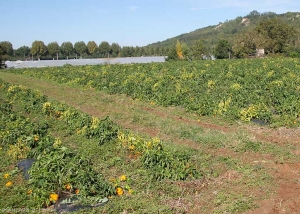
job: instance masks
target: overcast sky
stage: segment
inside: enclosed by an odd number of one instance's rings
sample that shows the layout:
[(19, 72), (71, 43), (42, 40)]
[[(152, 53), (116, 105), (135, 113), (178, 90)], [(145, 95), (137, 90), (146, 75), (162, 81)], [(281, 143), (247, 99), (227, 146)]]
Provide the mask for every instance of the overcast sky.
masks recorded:
[(234, 19), (239, 16), (244, 16), (255, 10), (261, 13), (271, 11), (279, 14), (289, 12), (300, 12), (300, 4), (299, 0), (71, 0), (0, 0), (0, 24), (1, 28), (0, 35), (0, 41), (10, 41), (15, 49), (25, 45), (31, 47), (33, 40), (42, 40), (46, 45), (51, 42), (56, 41), (60, 44), (65, 41), (69, 41), (73, 43), (80, 41), (94, 41), (98, 44), (103, 41), (111, 43), (115, 42), (122, 46), (142, 46), (196, 30), (197, 29), (229, 20)]

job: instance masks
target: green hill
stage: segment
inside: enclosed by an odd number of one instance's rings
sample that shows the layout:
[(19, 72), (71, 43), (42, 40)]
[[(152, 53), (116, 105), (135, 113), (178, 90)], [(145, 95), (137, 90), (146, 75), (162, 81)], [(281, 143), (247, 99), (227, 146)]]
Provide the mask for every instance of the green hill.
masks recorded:
[(172, 38), (169, 38), (163, 41), (150, 44), (146, 47), (154, 48), (158, 48), (167, 47), (173, 46), (177, 40), (184, 43), (189, 46), (193, 45), (197, 40), (202, 39), (206, 45), (211, 45), (215, 44), (220, 40), (225, 39), (232, 42), (236, 36), (254, 28), (262, 21), (276, 17), (290, 25), (294, 27), (298, 30), (300, 30), (300, 12), (288, 12), (284, 14), (277, 14), (273, 12), (268, 12), (260, 13), (256, 11), (253, 11), (244, 17), (240, 16), (233, 20), (226, 20), (225, 22), (221, 22), (215, 25), (205, 27), (197, 29), (194, 31), (176, 36)]

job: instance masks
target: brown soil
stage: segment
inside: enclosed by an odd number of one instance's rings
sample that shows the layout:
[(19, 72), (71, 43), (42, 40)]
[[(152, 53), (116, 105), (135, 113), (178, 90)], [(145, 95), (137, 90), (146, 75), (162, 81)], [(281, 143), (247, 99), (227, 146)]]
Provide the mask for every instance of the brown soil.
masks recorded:
[(272, 195), (270, 198), (259, 202), (259, 208), (255, 210), (247, 212), (249, 214), (254, 214), (258, 213), (265, 214), (274, 213), (300, 214), (300, 163), (292, 164), (287, 163), (285, 164), (281, 164), (273, 165), (274, 172), (273, 173), (276, 180), (278, 184), (278, 188), (277, 189), (276, 194)]
[[(271, 156), (264, 156), (264, 160), (260, 160), (260, 162), (267, 164), (273, 169), (272, 173), (278, 186), (276, 193), (269, 198), (261, 201), (256, 202), (259, 208), (245, 213), (250, 214), (300, 214), (300, 163), (289, 163), (277, 164)], [(267, 127), (249, 126), (245, 125), (239, 128), (253, 135), (253, 138), (261, 142), (281, 144), (281, 145), (288, 144), (294, 145), (297, 148), (294, 152), (295, 155), (300, 155), (299, 144), (300, 146), (300, 128), (292, 129), (283, 127), (278, 129), (272, 129)], [(180, 120), (184, 123), (192, 123), (207, 129), (211, 129), (221, 131), (226, 133), (229, 132), (237, 131), (238, 128), (229, 127), (205, 122), (200, 122), (180, 117), (175, 117), (164, 112), (160, 112), (154, 109), (148, 109), (149, 111), (162, 117), (172, 117), (176, 120)], [(225, 181), (223, 180), (229, 181), (233, 179), (237, 179), (240, 175), (234, 171), (227, 171), (213, 182), (219, 183)], [(195, 190), (203, 188), (205, 185), (204, 181), (191, 185)], [(258, 160), (263, 157), (253, 154), (246, 157), (249, 160)], [(183, 207), (186, 211), (190, 206), (190, 204), (183, 205), (182, 202), (173, 205)], [(190, 212), (197, 213), (201, 212), (201, 206), (196, 209), (190, 209)], [(224, 154), (232, 152), (222, 148), (219, 152), (224, 155)], [(192, 142), (186, 144), (194, 148)], [(176, 143), (182, 143), (181, 141)], [(198, 203), (195, 200), (194, 203)]]

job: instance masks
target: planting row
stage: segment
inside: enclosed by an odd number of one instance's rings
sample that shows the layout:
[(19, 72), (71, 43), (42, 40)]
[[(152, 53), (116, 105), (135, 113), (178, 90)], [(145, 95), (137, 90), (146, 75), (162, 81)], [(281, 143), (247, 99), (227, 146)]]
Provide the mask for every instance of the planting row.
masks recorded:
[(110, 93), (121, 93), (129, 95), (134, 99), (139, 99), (148, 100), (159, 105), (168, 106), (172, 105), (181, 106), (200, 115), (219, 115), (245, 121), (249, 121), (257, 119), (275, 126), (299, 126), (300, 106), (300, 59), (286, 59), (221, 60), (215, 61), (181, 62), (140, 64), (118, 65), (105, 65), (74, 67), (68, 65), (58, 68), (20, 69), (11, 69), (6, 72), (11, 72), (22, 74), (71, 85), (80, 85), (84, 87), (90, 87)]
[[(76, 196), (76, 199), (83, 203), (93, 204), (105, 197), (116, 195), (122, 195), (126, 191), (130, 194), (134, 191), (127, 185), (125, 186), (121, 183), (126, 181), (126, 176), (124, 175), (112, 183), (105, 180), (104, 175), (93, 170), (93, 165), (90, 159), (81, 155), (75, 153), (63, 145), (60, 139), (52, 137), (49, 132), (49, 128), (54, 120), (67, 125), (66, 135), (80, 135), (90, 139), (97, 139), (99, 146), (106, 144), (111, 144), (111, 146), (120, 146), (129, 154), (131, 158), (142, 162), (142, 166), (146, 169), (150, 177), (157, 180), (162, 179), (182, 180), (199, 176), (188, 154), (180, 152), (176, 153), (171, 153), (164, 149), (163, 144), (157, 139), (147, 139), (124, 130), (120, 132), (120, 128), (108, 118), (100, 119), (81, 112), (74, 108), (58, 102), (48, 100), (48, 98), (36, 91), (31, 90), (22, 86), (0, 82), (1, 101), (0, 112), (1, 117), (0, 128), (1, 148), (7, 152), (16, 162), (24, 159), (35, 160), (29, 171), (29, 179), (26, 185), (26, 195), (37, 203), (37, 206), (47, 206), (55, 202), (61, 197), (69, 197)], [(23, 115), (31, 114), (40, 115), (42, 119), (32, 121)], [(7, 187), (12, 185), (9, 180)], [(10, 177), (6, 174), (6, 178)]]

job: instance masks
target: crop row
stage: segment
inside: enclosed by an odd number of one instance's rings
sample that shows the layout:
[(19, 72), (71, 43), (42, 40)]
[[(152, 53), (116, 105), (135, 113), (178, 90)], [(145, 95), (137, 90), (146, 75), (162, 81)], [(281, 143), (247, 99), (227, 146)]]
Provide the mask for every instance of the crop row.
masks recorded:
[(95, 171), (92, 166), (93, 165), (89, 159), (75, 153), (63, 145), (60, 139), (52, 137), (48, 130), (52, 123), (48, 120), (31, 122), (30, 119), (25, 117), (22, 112), (14, 110), (18, 104), (21, 109), (25, 109), (26, 113), (42, 111), (43, 103), (48, 99), (38, 92), (19, 86), (1, 83), (1, 87), (2, 91), (6, 92), (6, 100), (1, 100), (0, 112), (1, 118), (0, 130), (1, 142), (1, 148), (5, 150), (15, 161), (20, 161), (28, 165), (34, 159), (34, 163), (28, 172), (29, 178), (22, 196), (35, 201), (37, 207), (46, 206), (57, 201), (59, 197), (71, 197), (75, 195), (77, 199), (83, 203), (94, 203), (101, 198), (115, 194), (114, 187), (108, 182), (104, 178), (102, 174)]
[[(1, 118), (0, 126), (1, 148), (7, 151), (7, 154), (13, 157), (16, 161), (31, 158), (36, 159), (29, 172), (30, 178), (26, 186), (26, 194), (37, 202), (38, 206), (47, 205), (54, 202), (63, 195), (74, 195), (83, 202), (94, 203), (101, 198), (116, 194), (123, 194), (125, 190), (117, 184), (113, 185), (105, 181), (103, 175), (94, 171), (92, 167), (93, 165), (89, 158), (84, 157), (73, 152), (68, 148), (64, 146), (59, 138), (55, 138), (50, 135), (49, 130), (52, 120), (57, 120), (67, 125), (66, 135), (81, 135), (89, 139), (97, 139), (99, 146), (108, 143), (116, 147), (119, 145), (125, 149), (132, 159), (139, 159), (147, 170), (152, 178), (157, 180), (166, 178), (174, 180), (183, 180), (189, 177), (193, 177), (197, 176), (196, 170), (188, 154), (171, 154), (163, 148), (162, 143), (157, 139), (146, 139), (140, 136), (134, 135), (127, 131), (120, 131), (119, 127), (108, 118), (100, 119), (81, 112), (74, 108), (55, 101), (50, 102), (47, 98), (38, 91), (32, 90), (19, 85), (12, 85), (4, 82), (0, 82), (1, 91), (6, 100), (1, 99), (1, 104), (0, 108)], [(24, 118), (24, 114), (30, 114), (30, 113), (43, 115), (44, 120), (32, 122), (29, 118)], [(25, 112), (18, 112), (14, 106), (25, 110)], [(128, 192), (132, 191), (129, 187)]]
[(172, 105), (185, 107), (188, 111), (192, 111), (200, 115), (219, 115), (245, 121), (249, 121), (254, 119), (258, 119), (275, 126), (299, 126), (300, 106), (300, 59), (288, 59), (225, 60), (213, 61), (160, 63), (140, 64), (118, 65), (104, 65), (75, 67), (67, 65), (59, 68), (14, 69), (8, 70), (11, 72), (22, 74), (71, 85), (79, 85), (105, 91), (111, 94), (118, 93), (126, 94), (130, 96), (134, 99), (141, 99), (150, 101), (159, 105), (168, 106)]

